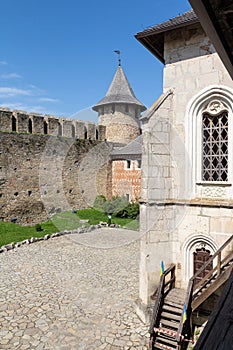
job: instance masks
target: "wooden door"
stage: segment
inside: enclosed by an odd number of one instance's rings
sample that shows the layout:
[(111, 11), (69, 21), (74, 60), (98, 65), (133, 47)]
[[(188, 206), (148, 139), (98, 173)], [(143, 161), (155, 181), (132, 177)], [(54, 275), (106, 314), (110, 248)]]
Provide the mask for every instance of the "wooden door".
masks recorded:
[[(196, 249), (196, 252), (193, 253), (194, 265), (194, 269), (193, 273), (195, 274), (211, 257), (210, 251), (205, 249), (206, 248), (199, 248), (201, 249)], [(207, 275), (213, 268), (213, 261), (206, 266), (206, 267), (196, 279), (195, 278), (194, 284), (195, 284), (199, 283), (201, 279)]]

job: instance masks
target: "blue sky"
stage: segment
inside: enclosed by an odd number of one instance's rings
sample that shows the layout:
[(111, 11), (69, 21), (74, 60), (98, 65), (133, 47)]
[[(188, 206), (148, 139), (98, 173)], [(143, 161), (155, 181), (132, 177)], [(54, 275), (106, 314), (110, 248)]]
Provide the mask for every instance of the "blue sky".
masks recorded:
[(163, 65), (134, 38), (135, 34), (151, 26), (178, 15), (190, 9), (189, 1), (183, 0), (119, 0), (114, 2), (107, 0), (92, 1), (68, 0), (9, 0), (1, 2), (0, 40), (1, 44), (0, 61), (0, 105), (8, 107), (13, 110), (18, 109), (34, 112), (97, 121), (96, 113), (92, 113), (90, 107), (99, 101), (105, 95), (117, 68), (117, 55), (112, 51), (120, 49), (122, 58), (122, 66), (131, 85), (138, 99), (148, 107), (152, 104), (162, 91), (162, 75)]

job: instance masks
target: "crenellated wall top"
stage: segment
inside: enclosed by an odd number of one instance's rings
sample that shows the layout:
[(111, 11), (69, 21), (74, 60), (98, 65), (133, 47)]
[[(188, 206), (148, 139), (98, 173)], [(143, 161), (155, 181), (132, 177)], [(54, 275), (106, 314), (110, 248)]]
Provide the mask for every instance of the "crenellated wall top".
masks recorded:
[(39, 113), (31, 112), (29, 113), (25, 111), (21, 110), (15, 110), (11, 111), (9, 108), (1, 106), (0, 109), (0, 130), (6, 132), (16, 132), (20, 133), (24, 132), (34, 134), (41, 134), (67, 137), (84, 139), (103, 140), (105, 139), (105, 131), (102, 126), (101, 128), (93, 122), (89, 121), (85, 121), (62, 117), (46, 114), (44, 115)]

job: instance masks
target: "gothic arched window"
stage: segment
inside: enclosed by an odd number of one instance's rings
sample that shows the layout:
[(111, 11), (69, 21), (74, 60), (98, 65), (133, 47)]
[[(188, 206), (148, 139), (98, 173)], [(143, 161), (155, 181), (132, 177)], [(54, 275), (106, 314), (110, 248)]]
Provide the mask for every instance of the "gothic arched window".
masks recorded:
[(226, 109), (223, 104), (219, 101), (212, 101), (202, 115), (202, 181), (228, 181), (228, 113)]

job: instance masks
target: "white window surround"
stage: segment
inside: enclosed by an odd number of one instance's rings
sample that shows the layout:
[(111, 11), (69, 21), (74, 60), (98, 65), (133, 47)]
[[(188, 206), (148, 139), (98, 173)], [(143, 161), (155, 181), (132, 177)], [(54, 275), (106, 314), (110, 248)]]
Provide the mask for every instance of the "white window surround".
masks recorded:
[(210, 250), (211, 255), (215, 255), (214, 254), (218, 249), (218, 247), (214, 240), (210, 236), (206, 236), (201, 234), (198, 235), (196, 234), (188, 237), (185, 241), (182, 248), (182, 252), (184, 271), (184, 280), (187, 281), (192, 277), (193, 273), (193, 254), (196, 250), (198, 248), (204, 247), (209, 250)]
[[(193, 198), (197, 197), (218, 198), (233, 198), (232, 186), (233, 180), (233, 99), (233, 89), (226, 86), (215, 85), (217, 86), (210, 86), (202, 90), (190, 100), (187, 106), (185, 120), (186, 144), (186, 164), (189, 164), (189, 168), (186, 171), (186, 186), (188, 197)], [(228, 113), (228, 119), (229, 123), (228, 128), (228, 182), (218, 181), (217, 182), (211, 181), (202, 181), (202, 119), (203, 113), (211, 101), (219, 101), (223, 104), (224, 108)]]

